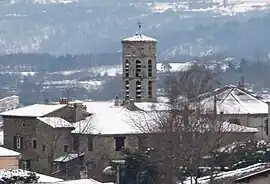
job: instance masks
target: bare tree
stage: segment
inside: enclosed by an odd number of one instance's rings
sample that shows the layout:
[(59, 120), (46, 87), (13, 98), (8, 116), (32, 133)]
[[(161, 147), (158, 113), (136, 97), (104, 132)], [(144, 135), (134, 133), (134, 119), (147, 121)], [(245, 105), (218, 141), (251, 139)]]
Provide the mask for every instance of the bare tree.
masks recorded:
[[(209, 113), (205, 108), (204, 102), (200, 95), (211, 91), (218, 85), (217, 79), (217, 75), (205, 66), (193, 65), (189, 70), (172, 73), (166, 78), (166, 97), (168, 98), (167, 109), (162, 111), (158, 110), (154, 107), (151, 112), (141, 112), (136, 115), (132, 114), (131, 119), (131, 123), (142, 132), (147, 133), (162, 133), (162, 137), (157, 148), (160, 154), (154, 159), (160, 159), (160, 163), (161, 183), (166, 183), (171, 184), (176, 183), (175, 177), (180, 167), (188, 168), (189, 175), (194, 177), (194, 183), (198, 183), (199, 172), (198, 174), (199, 167), (205, 164), (204, 156), (208, 156), (213, 158), (217, 150), (230, 142), (230, 132), (241, 132), (243, 127), (226, 123), (226, 118), (218, 115), (216, 110), (217, 98), (214, 96), (212, 109)], [(215, 163), (208, 162), (210, 169), (210, 183), (214, 183), (214, 179), (216, 174), (215, 167)], [(193, 182), (192, 178), (191, 183)]]

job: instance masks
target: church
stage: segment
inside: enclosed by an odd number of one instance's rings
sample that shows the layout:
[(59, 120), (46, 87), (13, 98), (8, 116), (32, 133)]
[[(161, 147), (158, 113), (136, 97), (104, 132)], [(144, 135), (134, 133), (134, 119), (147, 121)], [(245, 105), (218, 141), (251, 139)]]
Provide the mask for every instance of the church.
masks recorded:
[[(126, 38), (121, 41), (122, 45), (122, 52), (123, 74), (124, 92), (123, 96), (125, 101), (130, 101), (132, 100), (138, 102), (155, 102), (157, 99), (157, 87), (156, 83), (157, 77), (157, 72), (156, 63), (157, 65), (156, 56), (156, 52), (157, 40), (153, 38), (144, 35), (139, 31), (136, 35), (128, 38)], [(141, 27), (139, 24), (139, 30)]]

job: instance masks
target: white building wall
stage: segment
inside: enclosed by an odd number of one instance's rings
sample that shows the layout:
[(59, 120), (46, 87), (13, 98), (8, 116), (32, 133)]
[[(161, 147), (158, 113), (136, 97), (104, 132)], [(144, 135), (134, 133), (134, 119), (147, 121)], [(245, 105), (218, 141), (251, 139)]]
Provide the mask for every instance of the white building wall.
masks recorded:
[(268, 136), (266, 133), (266, 128), (270, 129), (269, 128), (270, 124), (269, 123), (268, 127), (265, 125), (268, 125), (264, 122), (268, 119), (268, 115), (267, 114), (263, 115), (254, 115), (250, 114), (242, 115), (238, 114), (240, 115), (223, 115), (223, 118), (221, 118), (225, 121), (229, 121), (229, 123), (231, 119), (238, 119), (240, 120), (240, 124), (243, 125), (254, 128), (256, 128), (258, 129), (258, 133), (256, 133), (256, 138), (260, 140), (264, 140), (268, 141), (269, 140), (270, 142), (270, 131), (268, 131)]

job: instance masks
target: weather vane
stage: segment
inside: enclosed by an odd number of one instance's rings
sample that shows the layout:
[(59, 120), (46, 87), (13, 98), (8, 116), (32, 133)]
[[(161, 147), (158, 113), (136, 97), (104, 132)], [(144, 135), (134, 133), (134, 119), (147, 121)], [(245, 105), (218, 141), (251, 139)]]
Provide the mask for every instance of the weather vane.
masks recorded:
[(139, 34), (141, 34), (141, 30), (142, 24), (140, 21), (137, 23), (139, 30)]

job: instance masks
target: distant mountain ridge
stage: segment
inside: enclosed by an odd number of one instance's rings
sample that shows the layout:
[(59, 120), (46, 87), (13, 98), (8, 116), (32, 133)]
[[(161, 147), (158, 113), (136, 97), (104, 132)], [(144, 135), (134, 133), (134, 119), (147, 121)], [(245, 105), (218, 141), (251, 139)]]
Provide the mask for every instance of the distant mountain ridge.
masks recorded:
[(268, 7), (266, 0), (259, 0), (252, 4), (251, 2), (234, 5), (234, 2), (230, 1), (230, 5), (226, 8), (222, 7), (222, 0), (217, 0), (212, 2), (191, 0), (185, 2), (181, 0), (175, 0), (174, 2), (167, 0), (150, 1), (144, 0), (110, 0), (105, 1), (93, 0), (10, 0), (8, 1), (0, 1), (0, 53), (47, 53), (59, 55), (67, 54), (104, 53), (121, 52), (121, 47), (120, 40), (125, 37), (130, 36), (135, 34), (137, 30), (136, 22), (141, 21), (143, 24), (143, 32), (148, 35), (159, 39), (159, 56), (164, 59), (172, 59), (176, 58), (180, 55), (200, 56), (221, 53), (230, 56), (236, 56), (240, 57), (257, 55), (267, 57), (270, 49), (268, 31), (270, 27), (270, 17)]

